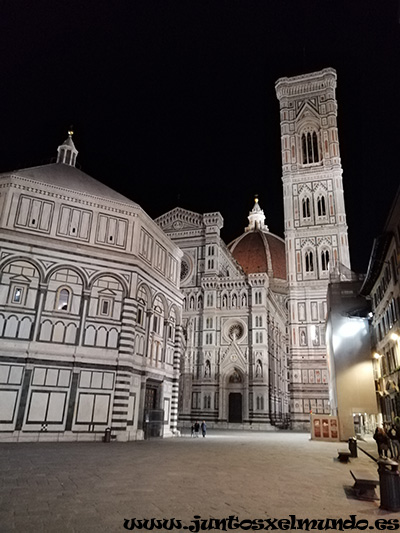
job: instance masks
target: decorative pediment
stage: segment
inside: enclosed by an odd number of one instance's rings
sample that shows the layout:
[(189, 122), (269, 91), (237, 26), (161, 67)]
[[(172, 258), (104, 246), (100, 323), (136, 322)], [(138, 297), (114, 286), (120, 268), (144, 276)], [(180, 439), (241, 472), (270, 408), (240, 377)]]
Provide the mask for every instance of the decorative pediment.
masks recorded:
[(234, 339), (224, 352), (221, 357), (221, 373), (228, 374), (233, 373), (235, 369), (238, 370), (244, 374), (248, 374), (247, 353), (243, 354), (235, 340)]
[(10, 278), (10, 282), (11, 281), (14, 283), (30, 283), (31, 281), (31, 279), (23, 275), (15, 275)]
[(317, 103), (313, 99), (302, 103), (302, 105), (298, 107), (297, 112), (297, 121), (300, 122), (310, 120), (313, 122), (318, 121), (319, 124), (319, 115), (317, 107)]
[(308, 184), (299, 184), (298, 189), (298, 191), (299, 195), (304, 194), (311, 194), (312, 192), (311, 186)]
[(116, 295), (117, 294), (113, 291), (107, 288), (104, 289), (99, 291), (98, 290), (98, 294), (102, 296), (108, 296), (112, 297)]
[(155, 221), (166, 233), (197, 230), (204, 228), (203, 215), (180, 208), (176, 208), (155, 219)]

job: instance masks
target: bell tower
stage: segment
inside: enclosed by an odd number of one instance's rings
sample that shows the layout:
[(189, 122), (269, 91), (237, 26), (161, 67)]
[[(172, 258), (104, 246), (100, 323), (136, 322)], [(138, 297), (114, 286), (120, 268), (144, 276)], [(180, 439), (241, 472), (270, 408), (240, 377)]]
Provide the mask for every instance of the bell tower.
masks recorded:
[(295, 428), (307, 428), (310, 420), (310, 412), (330, 414), (325, 338), (325, 329), (327, 288), (330, 274), (346, 276), (350, 269), (350, 263), (337, 123), (336, 71), (330, 67), (320, 71), (289, 78), (280, 78), (276, 83), (276, 92), (280, 105), (280, 111), (286, 255), (289, 294), (291, 417)]

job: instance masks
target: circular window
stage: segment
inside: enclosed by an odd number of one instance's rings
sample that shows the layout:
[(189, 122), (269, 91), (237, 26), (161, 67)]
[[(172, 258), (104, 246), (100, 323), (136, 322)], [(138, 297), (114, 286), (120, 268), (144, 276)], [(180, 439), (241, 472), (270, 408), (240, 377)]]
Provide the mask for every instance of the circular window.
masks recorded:
[(180, 278), (181, 280), (187, 277), (187, 276), (189, 272), (189, 267), (186, 261), (184, 260), (182, 260), (181, 265), (181, 269)]
[(190, 259), (190, 258), (185, 255), (182, 259), (181, 261), (181, 265), (180, 278), (181, 282), (186, 280), (190, 275), (192, 271), (192, 263)]
[(243, 337), (244, 333), (244, 329), (242, 325), (239, 323), (234, 323), (236, 324), (232, 324), (229, 328), (228, 333), (229, 338), (238, 340)]

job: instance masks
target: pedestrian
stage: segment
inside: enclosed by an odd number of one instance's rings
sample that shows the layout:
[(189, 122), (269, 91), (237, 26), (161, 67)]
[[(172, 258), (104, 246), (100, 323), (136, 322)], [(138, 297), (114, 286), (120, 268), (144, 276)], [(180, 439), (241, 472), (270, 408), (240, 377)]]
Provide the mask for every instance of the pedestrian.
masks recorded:
[(191, 429), (191, 437), (195, 436), (194, 435), (194, 425), (192, 422)]
[(400, 435), (399, 428), (397, 427), (393, 424), (391, 424), (388, 434), (390, 440), (390, 444), (392, 455), (392, 459), (399, 460), (400, 454)]
[(199, 432), (200, 426), (197, 420), (194, 425), (194, 427), (195, 437), (199, 437)]
[(207, 428), (205, 421), (203, 420), (201, 424), (202, 436), (204, 437), (206, 436), (206, 432)]
[(386, 457), (386, 459), (388, 455), (389, 441), (388, 437), (384, 429), (380, 427), (377, 427), (373, 436), (373, 437), (377, 444), (378, 451), (379, 457)]

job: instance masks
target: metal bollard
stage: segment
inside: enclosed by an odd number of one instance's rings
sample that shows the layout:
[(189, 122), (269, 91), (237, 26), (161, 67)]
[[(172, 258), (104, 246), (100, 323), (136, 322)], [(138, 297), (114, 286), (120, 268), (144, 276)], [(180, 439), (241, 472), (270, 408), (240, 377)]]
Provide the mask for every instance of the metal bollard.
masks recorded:
[(357, 439), (353, 437), (348, 439), (348, 445), (350, 453), (352, 458), (356, 458), (358, 457), (357, 444)]
[(398, 463), (389, 459), (380, 459), (378, 462), (378, 469), (380, 484), (380, 495), (381, 501), (380, 508), (391, 511), (400, 511), (400, 474), (398, 470)]
[(107, 427), (104, 434), (103, 441), (107, 443), (110, 443), (111, 439), (111, 428), (109, 427)]

